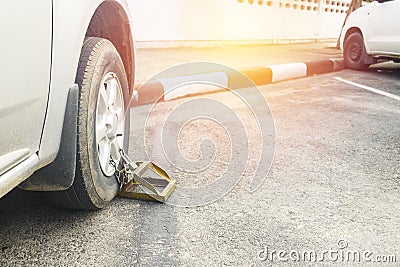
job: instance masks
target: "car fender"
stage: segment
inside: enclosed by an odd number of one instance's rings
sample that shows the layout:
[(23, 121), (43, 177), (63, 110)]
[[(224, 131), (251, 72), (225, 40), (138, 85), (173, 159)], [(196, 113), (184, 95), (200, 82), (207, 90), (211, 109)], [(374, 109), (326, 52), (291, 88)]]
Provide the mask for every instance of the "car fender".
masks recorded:
[[(51, 78), (46, 115), (39, 150), (37, 154), (38, 161), (35, 174), (18, 186), (24, 190), (45, 191), (58, 191), (68, 189), (74, 181), (76, 164), (77, 120), (78, 109), (79, 87), (75, 82), (76, 73), (82, 46), (89, 26), (96, 11), (104, 3), (112, 3), (118, 12), (125, 12), (123, 21), (130, 25), (124, 25), (124, 29), (128, 28), (129, 34), (133, 35), (128, 3), (124, 0), (119, 1), (106, 1), (96, 0), (88, 1), (71, 0), (67, 1), (53, 1), (53, 24)], [(134, 74), (134, 63), (133, 36), (127, 36), (131, 44), (122, 43), (129, 55), (126, 64), (132, 64), (133, 71), (129, 91), (133, 90)]]
[[(66, 1), (53, 1), (53, 28), (51, 78), (49, 95), (47, 113), (44, 125), (40, 148), (38, 153), (40, 161), (40, 167), (46, 166), (56, 158), (59, 150), (69, 89), (74, 83), (82, 45), (91, 19), (97, 9), (102, 3), (107, 1), (97, 0), (84, 1), (78, 0), (70, 0)], [(128, 3), (124, 0), (113, 1), (119, 4), (126, 13), (130, 24), (131, 20)]]
[(372, 1), (372, 3), (366, 5), (352, 12), (347, 19), (342, 31), (340, 45), (341, 43), (341, 49), (343, 49), (346, 36), (348, 35), (348, 32), (354, 29), (358, 29), (361, 33), (364, 39), (364, 43), (367, 54), (370, 54), (370, 49), (367, 42), (366, 43), (367, 37), (367, 33), (366, 29), (368, 28), (368, 23), (369, 19), (368, 18), (370, 10), (374, 7), (376, 3)]

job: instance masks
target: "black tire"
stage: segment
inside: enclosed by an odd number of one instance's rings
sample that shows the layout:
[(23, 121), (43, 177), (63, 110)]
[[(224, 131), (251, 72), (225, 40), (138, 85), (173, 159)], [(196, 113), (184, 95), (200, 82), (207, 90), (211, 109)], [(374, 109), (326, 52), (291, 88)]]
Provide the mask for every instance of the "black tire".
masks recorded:
[[(76, 175), (72, 187), (64, 191), (48, 193), (49, 199), (56, 205), (64, 208), (73, 209), (95, 210), (105, 207), (117, 194), (119, 190), (119, 185), (114, 175), (106, 176), (103, 172), (99, 162), (97, 146), (95, 138), (95, 134), (96, 108), (100, 85), (104, 76), (111, 72), (116, 74), (122, 89), (124, 101), (124, 107), (129, 107), (129, 91), (127, 79), (123, 63), (116, 49), (109, 40), (99, 38), (91, 37), (86, 39), (83, 45), (77, 72), (76, 81), (80, 88), (79, 101), (78, 128), (77, 161)], [(128, 150), (129, 140), (129, 112), (125, 112), (124, 145), (125, 152)]]
[(358, 32), (354, 32), (349, 35), (346, 39), (344, 43), (343, 55), (344, 57), (345, 66), (348, 68), (355, 70), (364, 70), (368, 69), (369, 65), (363, 62), (363, 58), (365, 57), (366, 53), (365, 47), (362, 35)]

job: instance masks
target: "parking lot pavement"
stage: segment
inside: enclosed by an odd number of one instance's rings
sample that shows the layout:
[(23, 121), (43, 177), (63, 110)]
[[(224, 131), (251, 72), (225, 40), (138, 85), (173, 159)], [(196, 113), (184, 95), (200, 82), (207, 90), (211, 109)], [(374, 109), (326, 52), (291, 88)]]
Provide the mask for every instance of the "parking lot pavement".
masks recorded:
[[(273, 163), (262, 185), (253, 193), (249, 192), (252, 175), (257, 163), (259, 136), (252, 120), (245, 121), (249, 143), (247, 148), (249, 165), (238, 184), (224, 196), (211, 204), (190, 208), (147, 202), (118, 199), (104, 210), (97, 212), (81, 212), (59, 211), (46, 204), (40, 196), (15, 190), (0, 202), (0, 265), (37, 265), (166, 266), (229, 266), (270, 265), (271, 257), (278, 266), (321, 265), (307, 258), (296, 262), (288, 258), (289, 252), (315, 251), (319, 260), (323, 256), (327, 266), (342, 259), (323, 254), (326, 249), (330, 251), (367, 253), (372, 262), (380, 255), (395, 255), (400, 262), (400, 207), (398, 203), (400, 196), (400, 144), (399, 135), (400, 101), (341, 81), (334, 77), (400, 96), (400, 75), (399, 70), (359, 72), (345, 70), (339, 72), (269, 85), (260, 88), (271, 108), (275, 124), (275, 154)], [(211, 120), (189, 122), (180, 133), (179, 147), (189, 162), (205, 156), (212, 163), (198, 175), (188, 174), (184, 169), (170, 172), (181, 185), (188, 186), (212, 183), (228, 167), (232, 148), (223, 126)], [(134, 119), (139, 120), (148, 115), (139, 107), (132, 110), (132, 134), (130, 154), (138, 158), (146, 155), (138, 142), (141, 133), (147, 135), (147, 152), (152, 159), (160, 159), (160, 152), (151, 142), (157, 134), (161, 123), (169, 114), (188, 101), (204, 97), (225, 104), (244, 119), (252, 117), (243, 105), (235, 101), (232, 93), (224, 93), (180, 99), (162, 103), (153, 110), (145, 131), (135, 128)], [(214, 140), (215, 155), (209, 155), (198, 145), (205, 137)], [(280, 262), (276, 253), (265, 260), (266, 250), (286, 251), (286, 262)], [(354, 262), (342, 261), (349, 266), (355, 266)], [(360, 266), (367, 265), (361, 255)], [(383, 266), (397, 266), (389, 263)]]

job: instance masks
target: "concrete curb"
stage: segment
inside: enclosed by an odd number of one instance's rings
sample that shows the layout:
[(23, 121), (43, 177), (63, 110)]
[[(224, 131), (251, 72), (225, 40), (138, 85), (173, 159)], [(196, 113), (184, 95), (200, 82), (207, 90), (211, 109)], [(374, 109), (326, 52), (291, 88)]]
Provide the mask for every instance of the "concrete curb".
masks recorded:
[[(337, 71), (344, 69), (344, 62), (342, 58), (336, 59), (328, 59), (305, 62), (274, 65), (243, 70), (236, 72), (215, 72), (165, 78), (161, 78), (156, 80), (151, 80), (143, 84), (137, 84), (134, 89), (138, 91), (139, 101), (134, 103), (135, 106), (153, 103), (160, 101), (166, 101), (191, 95), (195, 95), (222, 91), (223, 87), (231, 89), (237, 89), (249, 87), (249, 82), (248, 78), (257, 85), (264, 85), (281, 81)], [(245, 79), (243, 74), (248, 77)]]

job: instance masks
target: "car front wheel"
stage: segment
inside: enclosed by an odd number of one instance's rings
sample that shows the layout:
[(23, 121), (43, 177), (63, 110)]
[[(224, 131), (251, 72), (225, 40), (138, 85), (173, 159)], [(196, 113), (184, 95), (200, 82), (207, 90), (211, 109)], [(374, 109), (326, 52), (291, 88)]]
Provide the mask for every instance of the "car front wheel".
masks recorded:
[(355, 70), (364, 70), (366, 69), (370, 66), (362, 61), (366, 52), (362, 35), (358, 32), (354, 32), (347, 37), (344, 43), (344, 51), (343, 49), (344, 56), (344, 60), (346, 67)]
[(118, 165), (121, 159), (119, 151), (122, 147), (127, 150), (129, 130), (129, 113), (125, 113), (125, 107), (129, 106), (129, 89), (123, 63), (116, 49), (110, 41), (101, 38), (91, 37), (86, 39), (81, 51), (81, 55), (77, 72), (76, 81), (80, 88), (79, 101), (78, 128), (77, 161), (76, 175), (72, 187), (64, 191), (48, 193), (50, 198), (56, 205), (66, 208), (91, 210), (105, 207), (118, 193), (119, 185), (114, 174), (115, 172), (114, 164)]

